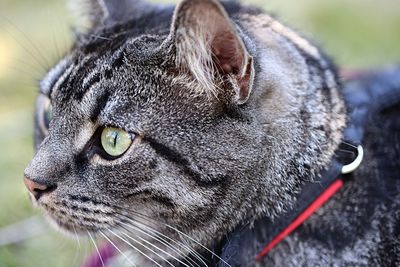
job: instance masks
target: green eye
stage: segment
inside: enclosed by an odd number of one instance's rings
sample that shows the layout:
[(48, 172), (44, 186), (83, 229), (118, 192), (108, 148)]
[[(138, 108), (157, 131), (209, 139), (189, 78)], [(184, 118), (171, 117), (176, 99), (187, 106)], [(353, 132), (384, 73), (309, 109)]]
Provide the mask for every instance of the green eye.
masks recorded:
[(130, 146), (132, 142), (132, 135), (127, 132), (120, 129), (109, 127), (108, 128), (104, 128), (101, 135), (101, 142), (102, 146), (106, 153), (110, 155), (115, 157), (120, 156), (125, 153)]

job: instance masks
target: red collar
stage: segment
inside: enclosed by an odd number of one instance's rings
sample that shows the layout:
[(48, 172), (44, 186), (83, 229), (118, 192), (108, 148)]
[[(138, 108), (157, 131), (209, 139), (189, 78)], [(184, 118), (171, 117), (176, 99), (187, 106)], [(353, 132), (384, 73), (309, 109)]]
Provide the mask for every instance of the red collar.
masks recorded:
[[(270, 241), (262, 250), (256, 257), (256, 261), (260, 261), (264, 256), (278, 244), (287, 236), (291, 233), (304, 222), (318, 209), (338, 192), (338, 191), (343, 185), (343, 181), (341, 177), (337, 177), (337, 179), (330, 184), (326, 189), (322, 191), (320, 195), (315, 198), (293, 221)], [(358, 168), (362, 161), (364, 152), (361, 145), (357, 146), (357, 147), (347, 143), (346, 146), (350, 146), (356, 152), (353, 161), (349, 163), (342, 166), (341, 171), (341, 175), (347, 174), (352, 172)]]
[(268, 244), (264, 248), (256, 257), (256, 261), (260, 261), (264, 256), (278, 244), (287, 236), (291, 233), (305, 221), (318, 209), (332, 197), (343, 185), (342, 179), (337, 179), (310, 204), (305, 210), (301, 212), (299, 216), (297, 217)]

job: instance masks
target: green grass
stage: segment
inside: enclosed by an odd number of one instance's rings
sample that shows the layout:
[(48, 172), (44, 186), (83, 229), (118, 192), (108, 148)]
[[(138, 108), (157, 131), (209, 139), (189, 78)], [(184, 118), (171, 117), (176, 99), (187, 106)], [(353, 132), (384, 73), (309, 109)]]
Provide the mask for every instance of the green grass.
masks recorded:
[[(38, 213), (30, 204), (22, 181), (23, 171), (34, 153), (32, 140), (33, 124), (32, 120), (34, 98), (36, 94), (36, 83), (41, 76), (67, 49), (71, 41), (71, 34), (68, 33), (71, 20), (62, 1), (40, 0), (31, 1), (25, 0), (1, 0), (0, 5), (0, 165), (0, 228), (14, 223)], [(378, 2), (374, 0), (304, 0), (300, 1), (286, 0), (254, 0), (249, 2), (263, 4), (264, 8), (277, 14), (284, 21), (298, 29), (305, 35), (314, 38), (341, 66), (352, 67), (374, 67), (399, 62), (400, 56), (400, 6), (397, 0), (385, 0)], [(21, 243), (0, 247), (0, 267), (7, 266), (23, 267), (28, 266), (78, 266), (83, 255), (89, 250), (85, 241), (79, 247), (75, 239), (65, 237), (50, 228), (44, 234)]]

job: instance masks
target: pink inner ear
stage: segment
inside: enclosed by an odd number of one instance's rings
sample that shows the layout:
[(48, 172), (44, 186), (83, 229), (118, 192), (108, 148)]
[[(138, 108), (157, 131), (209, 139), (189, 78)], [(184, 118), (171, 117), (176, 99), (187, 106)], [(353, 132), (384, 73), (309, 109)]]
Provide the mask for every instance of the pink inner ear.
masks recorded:
[(229, 30), (224, 30), (215, 35), (211, 43), (212, 50), (215, 63), (223, 75), (228, 75), (235, 80), (237, 87), (237, 100), (240, 105), (246, 102), (249, 96), (251, 88), (252, 70), (252, 57), (248, 58), (248, 63), (246, 57), (246, 51), (241, 42), (237, 37), (235, 33)]
[(223, 72), (225, 74), (232, 74), (237, 75), (241, 73), (241, 68), (243, 67), (243, 63), (244, 57), (242, 49), (240, 47), (240, 41), (236, 38), (235, 34), (230, 31), (226, 31), (216, 36), (215, 36), (213, 40), (211, 45), (213, 54), (217, 62), (215, 62), (218, 66)]

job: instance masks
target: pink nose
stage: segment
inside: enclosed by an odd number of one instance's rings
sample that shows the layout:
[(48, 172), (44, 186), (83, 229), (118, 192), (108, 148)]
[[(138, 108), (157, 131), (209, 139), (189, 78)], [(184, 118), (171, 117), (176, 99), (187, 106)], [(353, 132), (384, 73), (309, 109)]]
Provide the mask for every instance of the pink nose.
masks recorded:
[(44, 194), (49, 193), (55, 189), (57, 187), (53, 185), (48, 185), (41, 183), (36, 182), (32, 180), (25, 175), (24, 177), (24, 181), (25, 185), (27, 188), (37, 200)]

